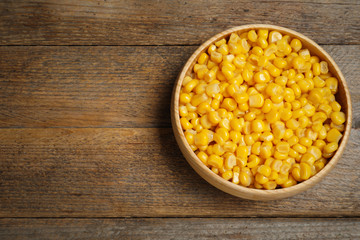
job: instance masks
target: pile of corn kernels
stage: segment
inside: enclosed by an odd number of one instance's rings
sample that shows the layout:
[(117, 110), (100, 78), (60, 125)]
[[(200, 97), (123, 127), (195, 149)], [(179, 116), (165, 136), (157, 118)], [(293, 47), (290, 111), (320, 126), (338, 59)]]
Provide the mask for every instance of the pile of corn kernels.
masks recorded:
[(227, 180), (245, 187), (264, 189), (286, 188), (308, 179), (321, 170), (336, 151), (344, 129), (345, 115), (341, 110), (341, 106), (334, 97), (338, 90), (338, 80), (329, 72), (328, 63), (311, 54), (309, 50), (303, 47), (300, 40), (278, 32), (265, 29), (258, 29), (239, 34), (232, 33), (228, 39), (222, 39), (209, 46), (207, 50), (199, 56), (191, 74), (183, 79), (179, 102), (179, 110), (180, 120), (186, 140), (199, 159), (215, 173)]

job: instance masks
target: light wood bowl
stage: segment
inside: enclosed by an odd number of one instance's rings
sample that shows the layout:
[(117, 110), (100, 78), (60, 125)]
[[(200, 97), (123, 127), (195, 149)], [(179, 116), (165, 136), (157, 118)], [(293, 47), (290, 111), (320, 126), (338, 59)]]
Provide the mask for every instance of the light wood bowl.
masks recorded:
[[(222, 32), (214, 36), (200, 46), (193, 54), (186, 63), (179, 75), (173, 90), (171, 108), (171, 117), (173, 130), (178, 144), (183, 154), (188, 162), (196, 172), (208, 182), (219, 189), (225, 192), (242, 198), (254, 200), (272, 200), (284, 198), (292, 196), (302, 192), (312, 187), (327, 175), (334, 167), (339, 160), (343, 152), (349, 137), (350, 133), (352, 118), (352, 109), (350, 95), (344, 76), (337, 65), (327, 52), (313, 41), (301, 34), (289, 29), (273, 25), (257, 24), (245, 25), (233, 28)], [(208, 46), (224, 37), (227, 38), (234, 32), (241, 34), (242, 32), (260, 28), (272, 30), (276, 30), (284, 34), (300, 39), (304, 47), (308, 48), (312, 55), (317, 55), (321, 59), (327, 61), (329, 65), (329, 70), (336, 76), (339, 81), (338, 92), (336, 96), (337, 101), (341, 104), (342, 110), (346, 115), (346, 125), (345, 130), (337, 151), (333, 157), (321, 171), (309, 179), (292, 187), (280, 189), (271, 190), (253, 189), (244, 187), (225, 180), (211, 171), (208, 167), (206, 167), (191, 149), (185, 138), (180, 122), (179, 113), (179, 96), (182, 83), (185, 76), (190, 74), (195, 63), (199, 55), (207, 50)]]

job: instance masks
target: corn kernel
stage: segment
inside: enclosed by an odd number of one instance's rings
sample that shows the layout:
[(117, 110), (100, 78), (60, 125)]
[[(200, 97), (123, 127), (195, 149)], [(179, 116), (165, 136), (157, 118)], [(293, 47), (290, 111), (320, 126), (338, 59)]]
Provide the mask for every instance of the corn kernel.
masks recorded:
[(341, 138), (342, 138), (342, 134), (337, 129), (333, 128), (327, 133), (326, 141), (327, 140), (329, 142), (334, 142), (338, 143)]
[(335, 152), (338, 148), (338, 143), (336, 142), (331, 142), (329, 143), (325, 146), (323, 151), (325, 152), (323, 153), (331, 153)]
[(220, 156), (216, 155), (211, 155), (209, 156), (207, 161), (209, 165), (217, 168), (222, 168), (223, 166), (223, 160)]
[(257, 156), (252, 154), (252, 155), (249, 156), (247, 166), (249, 168), (253, 168), (259, 165), (260, 161), (260, 158)]
[(340, 125), (344, 123), (346, 119), (345, 116), (346, 115), (342, 112), (332, 112), (330, 116), (333, 123), (337, 125)]
[(311, 168), (309, 164), (303, 162), (301, 163), (300, 164), (300, 177), (302, 180), (306, 180), (310, 178), (311, 174)]
[(298, 143), (296, 144), (292, 147), (295, 151), (296, 151), (302, 154), (303, 154), (307, 151), (306, 147)]

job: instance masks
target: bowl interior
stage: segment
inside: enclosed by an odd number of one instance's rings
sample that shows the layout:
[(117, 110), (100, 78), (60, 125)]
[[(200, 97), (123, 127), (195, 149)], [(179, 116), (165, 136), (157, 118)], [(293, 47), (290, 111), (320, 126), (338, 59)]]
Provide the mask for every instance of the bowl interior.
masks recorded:
[[(350, 95), (345, 79), (339, 68), (329, 54), (327, 53), (313, 41), (301, 34), (289, 29), (273, 25), (259, 24), (246, 25), (233, 28), (220, 33), (211, 38), (199, 47), (189, 59), (183, 68), (179, 75), (173, 91), (171, 116), (174, 133), (177, 141), (182, 152), (186, 159), (196, 172), (212, 185), (226, 192), (239, 197), (255, 200), (271, 200), (289, 197), (306, 190), (322, 179), (335, 165), (339, 159), (344, 149), (350, 133), (352, 115)], [(342, 108), (347, 118), (344, 134), (339, 145), (339, 149), (323, 169), (318, 173), (309, 179), (303, 182), (288, 188), (269, 190), (253, 189), (234, 184), (226, 180), (214, 173), (202, 163), (191, 149), (186, 140), (180, 123), (179, 110), (179, 96), (183, 78), (188, 75), (193, 77), (192, 69), (199, 55), (207, 50), (208, 46), (217, 41), (223, 38), (228, 38), (232, 32), (240, 33), (254, 29), (260, 29), (262, 28), (278, 31), (289, 36), (298, 38), (302, 43), (304, 47), (309, 49), (312, 55), (316, 55), (322, 60), (328, 61), (329, 69), (339, 81), (338, 92), (336, 96), (337, 101), (341, 104)]]

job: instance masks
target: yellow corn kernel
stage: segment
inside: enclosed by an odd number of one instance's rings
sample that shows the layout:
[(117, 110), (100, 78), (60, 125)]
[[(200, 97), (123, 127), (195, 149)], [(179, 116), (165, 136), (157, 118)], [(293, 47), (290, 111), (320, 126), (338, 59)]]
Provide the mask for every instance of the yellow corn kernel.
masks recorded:
[(253, 168), (257, 166), (258, 166), (258, 165), (260, 162), (260, 158), (257, 156), (252, 154), (252, 155), (249, 156), (247, 166), (249, 168)]
[(231, 98), (225, 98), (222, 103), (221, 106), (221, 107), (227, 109), (225, 110), (231, 111), (235, 110), (237, 106), (237, 104), (235, 100)]
[(276, 188), (277, 186), (276, 182), (274, 181), (269, 181), (265, 183), (264, 182), (263, 187), (268, 190), (272, 190)]
[(264, 122), (262, 120), (256, 119), (255, 120), (251, 122), (251, 127), (252, 131), (260, 133), (264, 131), (265, 127)]
[(289, 140), (294, 134), (294, 131), (291, 129), (286, 129), (285, 132), (283, 139), (285, 140)]
[(286, 122), (286, 127), (290, 129), (295, 130), (298, 128), (299, 128), (300, 124), (299, 123), (296, 119), (293, 118), (287, 121)]
[(346, 119), (345, 114), (342, 112), (332, 112), (330, 116), (332, 122), (337, 125), (340, 125), (344, 123)]
[(315, 114), (316, 108), (314, 106), (309, 103), (307, 103), (303, 108), (306, 116), (309, 117), (310, 117)]
[(279, 173), (282, 174), (288, 174), (291, 168), (291, 165), (288, 163), (284, 161), (283, 161), (282, 165), (281, 165)]
[(254, 144), (255, 142), (255, 141), (252, 135), (248, 134), (247, 133), (244, 137), (245, 142), (247, 146), (250, 146)]
[(300, 168), (293, 168), (291, 172), (291, 174), (296, 181), (299, 182), (304, 181), (301, 179)]
[(306, 147), (298, 143), (293, 146), (292, 147), (294, 150), (302, 154), (306, 153), (307, 149)]
[[(215, 84), (211, 84), (207, 85), (206, 89), (205, 87), (206, 94), (210, 97), (216, 97), (214, 96), (220, 92), (220, 88), (218, 83), (213, 83)], [(219, 99), (217, 100), (221, 100), (223, 99)]]
[(263, 49), (267, 48), (268, 47), (268, 43), (266, 39), (267, 38), (262, 37), (258, 37), (257, 42), (258, 45)]
[(314, 164), (316, 171), (317, 172), (318, 172), (323, 169), (326, 163), (326, 161), (323, 157), (323, 160), (319, 160), (314, 163)]
[(275, 182), (279, 185), (281, 185), (285, 183), (288, 179), (288, 174), (278, 174), (278, 178), (276, 178)]
[(230, 121), (230, 126), (232, 130), (239, 132), (241, 131), (243, 126), (244, 126), (244, 120), (243, 118), (239, 119), (235, 118)]
[(263, 141), (273, 141), (274, 137), (272, 133), (270, 131), (266, 131), (262, 133), (260, 137), (260, 140)]
[(300, 177), (302, 180), (306, 180), (310, 178), (311, 174), (311, 169), (310, 165), (304, 162), (300, 163)]
[(310, 165), (310, 166), (313, 165), (316, 159), (315, 158), (312, 154), (308, 153), (306, 153), (302, 155), (300, 162), (302, 163), (306, 163)]
[(229, 52), (229, 48), (227, 44), (225, 43), (219, 46), (218, 47), (217, 51), (223, 55), (223, 56), (228, 54)]
[(200, 124), (201, 122), (202, 127), (207, 129), (211, 128), (212, 124), (211, 123), (208, 119), (207, 115), (203, 115), (200, 119)]
[(334, 153), (338, 148), (338, 143), (336, 142), (331, 142), (329, 143), (325, 146), (323, 151), (325, 152), (323, 153)]
[(230, 138), (232, 142), (236, 143), (236, 144), (240, 142), (241, 134), (240, 132), (234, 131), (230, 131)]
[(284, 188), (290, 187), (298, 183), (296, 181), (292, 176), (293, 175), (289, 175), (287, 180), (282, 184), (280, 185)]
[(268, 38), (268, 29), (259, 29), (257, 33), (258, 36), (263, 38), (266, 39)]
[(322, 151), (326, 144), (325, 141), (319, 139), (315, 141), (313, 145), (318, 148)]
[(243, 171), (241, 171), (239, 176), (240, 182), (241, 185), (246, 187), (250, 185), (251, 183), (251, 178), (249, 174)]
[(210, 53), (210, 57), (211, 61), (212, 61), (219, 64), (222, 60), (223, 56), (222, 54), (216, 51), (214, 51)]
[(322, 102), (324, 95), (323, 97), (322, 90), (319, 88), (314, 88), (314, 89), (310, 91), (308, 98), (313, 104), (320, 104)]
[(260, 173), (256, 173), (255, 177), (255, 181), (260, 184), (263, 184), (269, 181), (269, 179), (261, 174)]
[(282, 142), (279, 142), (276, 146), (276, 150), (277, 152), (287, 154), (289, 152), (290, 148), (290, 146), (288, 142), (280, 141)]
[(219, 169), (215, 167), (211, 167), (211, 171), (218, 175), (219, 173)]
[(306, 137), (303, 137), (299, 139), (299, 143), (304, 146), (306, 147), (310, 147), (312, 144), (312, 140)]
[(218, 168), (222, 168), (223, 166), (223, 160), (220, 156), (216, 155), (212, 154), (214, 155), (210, 155), (207, 160), (207, 163), (211, 166)]
[(182, 117), (186, 117), (188, 114), (188, 110), (186, 106), (180, 106), (179, 109), (179, 115)]
[(346, 129), (345, 128), (344, 124), (338, 125), (335, 124), (331, 122), (330, 125), (331, 128), (334, 128), (341, 132), (342, 132)]
[(248, 39), (252, 42), (256, 42), (256, 41), (258, 37), (256, 32), (254, 31), (256, 30), (250, 30), (247, 35)]
[(325, 81), (318, 76), (317, 76), (313, 78), (314, 83), (314, 87), (319, 88), (323, 88), (325, 85), (326, 84)]
[(304, 116), (300, 116), (298, 119), (300, 129), (301, 128), (305, 128), (309, 125), (309, 121), (310, 122), (308, 117)]
[(184, 117), (183, 116), (180, 120), (181, 125), (184, 130), (190, 129), (193, 128), (193, 125)]
[(295, 96), (295, 98), (299, 98), (301, 95), (301, 90), (298, 84), (294, 83), (295, 84), (290, 85), (290, 87), (293, 91)]
[(197, 112), (200, 114), (204, 114), (210, 111), (211, 109), (211, 107), (209, 103), (205, 102), (204, 102), (200, 104), (199, 105), (197, 109)]
[(234, 153), (236, 151), (237, 145), (231, 141), (226, 141), (228, 142), (225, 142), (223, 146), (224, 150), (225, 151), (230, 153)]
[(327, 131), (324, 125), (318, 133), (318, 139), (322, 140), (326, 138), (327, 135)]
[(273, 123), (277, 122), (280, 118), (280, 114), (276, 109), (272, 109), (271, 111), (265, 114), (265, 118), (269, 123)]
[(182, 93), (180, 96), (180, 103), (187, 104), (185, 103), (190, 103), (191, 99), (190, 95), (187, 93)]
[(327, 134), (326, 140), (329, 142), (334, 142), (338, 143), (341, 138), (342, 138), (342, 134), (335, 128), (332, 128)]
[(191, 100), (191, 104), (196, 107), (197, 106), (201, 103), (205, 102), (208, 98), (208, 97), (204, 92), (203, 94), (195, 95), (193, 96)]
[(201, 151), (197, 154), (197, 156), (205, 165), (209, 165), (207, 163), (208, 156), (205, 152)]
[(270, 99), (266, 99), (264, 102), (262, 109), (261, 109), (264, 114), (265, 112), (265, 114), (270, 112), (273, 107), (273, 104), (271, 100)]
[(300, 40), (295, 38), (293, 39), (292, 40), (290, 44), (291, 48), (296, 52), (297, 52), (302, 48), (302, 44)]
[[(333, 111), (336, 112), (340, 112), (341, 108), (341, 105), (336, 101), (334, 101), (330, 103), (330, 105)], [(330, 115), (329, 113), (328, 116)]]
[(271, 169), (270, 167), (265, 165), (261, 165), (257, 170), (257, 172), (261, 174), (266, 177), (269, 177), (271, 173)]
[(233, 175), (233, 172), (230, 170), (229, 170), (225, 171), (225, 172), (221, 174), (222, 178), (223, 178), (228, 181), (228, 180), (232, 179)]
[(260, 157), (264, 159), (267, 159), (268, 161), (269, 156), (270, 158), (272, 154), (271, 147), (267, 145), (262, 144), (260, 148)]
[(275, 159), (271, 164), (271, 166), (270, 166), (273, 171), (279, 172), (283, 163), (281, 160)]
[(273, 170), (270, 174), (269, 178), (268, 176), (269, 180), (276, 180), (279, 176), (278, 172), (274, 171)]
[(193, 134), (189, 132), (185, 132), (184, 134), (187, 141), (189, 145), (193, 145), (194, 143), (194, 134)]
[(296, 159), (299, 159), (299, 155), (300, 156), (298, 152), (291, 148), (290, 149), (288, 155), (289, 156)]
[(215, 42), (215, 44), (218, 48), (219, 47), (224, 44), (226, 44), (226, 40), (223, 38), (219, 40), (220, 41)]
[[(216, 134), (217, 134), (223, 139), (225, 140), (223, 141), (228, 141), (230, 137), (230, 135), (228, 129), (221, 127), (216, 129)], [(214, 136), (215, 138), (215, 133)]]
[(239, 179), (240, 175), (240, 172), (234, 171), (233, 169), (232, 175), (233, 173), (232, 179), (232, 183), (237, 184), (241, 183), (240, 182), (240, 177)]
[[(300, 110), (301, 106), (301, 103), (297, 100), (295, 100), (291, 102), (292, 109), (293, 111)], [(298, 115), (297, 118), (299, 117)]]
[(236, 102), (240, 104), (245, 103), (247, 103), (249, 99), (249, 97), (247, 93), (245, 92), (238, 92), (233, 95), (233, 96)]
[(318, 108), (319, 110), (325, 114), (326, 114), (326, 117), (330, 116), (330, 115), (332, 111), (332, 107), (330, 105), (326, 104), (320, 104)]
[(299, 138), (297, 136), (293, 135), (288, 141), (289, 145), (292, 146), (298, 143), (299, 142)]
[(200, 131), (202, 132), (196, 134), (194, 140), (195, 145), (199, 147), (200, 146), (204, 146), (208, 144), (209, 140), (207, 132), (203, 130), (204, 131)]
[(236, 156), (239, 158), (243, 159), (247, 159), (249, 154), (249, 148), (246, 146), (238, 146), (236, 152)]
[(249, 105), (250, 107), (254, 107), (261, 108), (263, 106), (264, 102), (264, 98), (262, 94), (253, 94), (255, 95), (250, 95), (249, 98)]
[(204, 64), (208, 61), (209, 57), (205, 52), (201, 54), (198, 59), (198, 63), (200, 64)]
[(324, 61), (321, 61), (320, 64), (320, 73), (323, 74), (327, 74), (329, 69), (328, 68), (328, 63)]
[(318, 147), (314, 146), (310, 146), (307, 150), (307, 154), (308, 153), (314, 156), (315, 158), (315, 160), (317, 160), (321, 158), (322, 154), (321, 149)]
[(213, 111), (212, 111), (208, 113), (208, 120), (214, 125), (218, 124), (221, 120), (221, 118), (218, 113), (219, 112)]
[(299, 128), (295, 130), (295, 135), (300, 138), (305, 137), (305, 133), (306, 129)]
[(214, 154), (220, 156), (222, 156), (225, 152), (223, 148), (220, 144), (214, 144), (212, 148), (213, 155)]

